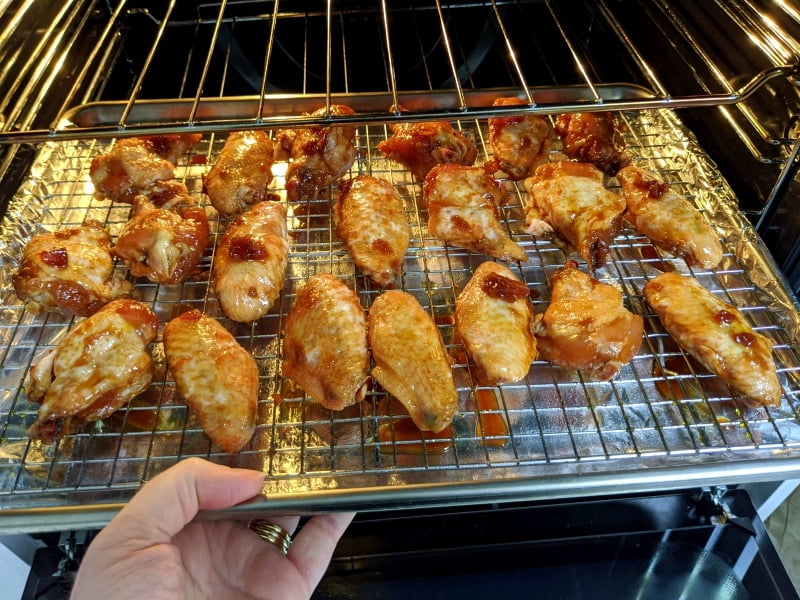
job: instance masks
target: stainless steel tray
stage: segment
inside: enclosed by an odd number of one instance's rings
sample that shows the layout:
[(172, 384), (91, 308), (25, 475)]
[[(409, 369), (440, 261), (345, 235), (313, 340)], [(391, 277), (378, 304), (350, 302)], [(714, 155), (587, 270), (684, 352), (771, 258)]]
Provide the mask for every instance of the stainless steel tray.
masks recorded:
[[(742, 309), (758, 330), (772, 339), (785, 397), (779, 409), (747, 409), (714, 377), (697, 369), (670, 340), (640, 295), (645, 281), (666, 266), (688, 273), (686, 263), (658, 253), (636, 230), (624, 229), (612, 248), (611, 261), (594, 275), (622, 289), (629, 307), (646, 318), (646, 338), (639, 353), (612, 382), (597, 382), (537, 359), (523, 383), (498, 387), (476, 387), (462, 348), (454, 339), (452, 315), (455, 298), (484, 257), (445, 245), (428, 234), (420, 188), (407, 171), (382, 157), (375, 145), (387, 135), (386, 125), (362, 125), (357, 131), (358, 158), (348, 177), (364, 172), (390, 179), (403, 198), (413, 233), (401, 284), (435, 316), (451, 354), (461, 407), (448, 436), (438, 439), (409, 434), (407, 414), (376, 387), (362, 404), (337, 414), (317, 407), (280, 376), (282, 322), (299, 286), (311, 273), (331, 271), (356, 290), (366, 310), (380, 291), (359, 275), (332, 227), (330, 192), (306, 203), (289, 203), (290, 257), (284, 292), (268, 316), (249, 326), (225, 320), (207, 283), (208, 259), (203, 263), (203, 275), (178, 286), (162, 286), (136, 280), (134, 297), (152, 305), (163, 324), (186, 307), (195, 307), (219, 319), (254, 356), (262, 373), (257, 430), (252, 440), (239, 454), (227, 455), (211, 444), (181, 400), (165, 368), (160, 336), (153, 346), (158, 371), (151, 389), (118, 413), (50, 446), (30, 441), (26, 432), (38, 409), (25, 395), (24, 382), (30, 366), (43, 351), (57, 344), (74, 321), (55, 315), (36, 316), (24, 311), (9, 282), (25, 242), (36, 233), (98, 218), (115, 236), (128, 218), (129, 206), (94, 200), (88, 174), (89, 159), (108, 148), (112, 139), (53, 142), (43, 145), (30, 175), (12, 201), (0, 235), (2, 282), (0, 438), (0, 531), (30, 531), (101, 525), (149, 478), (185, 457), (194, 456), (266, 472), (265, 497), (224, 513), (242, 515), (351, 509), (357, 510), (568, 497), (800, 477), (799, 316), (793, 299), (750, 225), (740, 215), (729, 187), (671, 110), (622, 113), (629, 150), (639, 164), (658, 173), (705, 212), (725, 241), (726, 257), (715, 271), (691, 271), (702, 283)], [(512, 201), (501, 211), (512, 237), (525, 248), (530, 261), (512, 267), (531, 289), (535, 311), (543, 311), (549, 299), (548, 277), (568, 258), (555, 245), (523, 233), (523, 207), (527, 200), (521, 185), (506, 182)], [(208, 208), (215, 237), (224, 226), (201, 194), (201, 178), (216, 158), (225, 136), (210, 134), (181, 163), (176, 173)], [(473, 136), (487, 159), (485, 120), (463, 120), (457, 125)], [(278, 163), (273, 188), (280, 201), (286, 203), (282, 165)]]

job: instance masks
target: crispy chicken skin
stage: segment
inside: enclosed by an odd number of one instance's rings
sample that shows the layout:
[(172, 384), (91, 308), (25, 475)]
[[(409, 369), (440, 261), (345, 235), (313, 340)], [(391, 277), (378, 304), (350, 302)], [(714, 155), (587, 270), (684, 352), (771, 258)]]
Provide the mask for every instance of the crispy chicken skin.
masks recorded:
[[(547, 119), (537, 115), (518, 115), (514, 116), (488, 118), (488, 135), (493, 154), (492, 160), (484, 166), (488, 174), (502, 173), (511, 180), (521, 180), (532, 175), (537, 166), (548, 161), (548, 155), (552, 142), (553, 128)], [(527, 106), (527, 101), (514, 97), (497, 98), (493, 103), (494, 106)]]
[(430, 171), (423, 184), (423, 195), (429, 214), (428, 231), (447, 242), (474, 252), (486, 254), (500, 260), (508, 261), (512, 260), (527, 261), (527, 256), (524, 250), (512, 240), (505, 231), (500, 221), (498, 207), (506, 202), (507, 198), (504, 188), (479, 168), (450, 163), (436, 166)]
[(210, 233), (209, 224), (204, 210), (188, 195), (171, 209), (157, 207), (144, 196), (137, 196), (133, 202), (133, 215), (119, 235), (113, 252), (128, 265), (133, 276), (144, 277), (156, 283), (167, 284), (180, 283), (196, 272), (198, 264), (208, 244)]
[(223, 311), (230, 319), (240, 322), (255, 321), (268, 313), (283, 287), (288, 260), (288, 241), (286, 219), (286, 208), (278, 202), (266, 201), (255, 205), (247, 212), (239, 216), (226, 230), (217, 246), (212, 266), (215, 293), (219, 300)]
[(544, 313), (536, 316), (534, 326), (540, 357), (563, 367), (589, 371), (593, 378), (604, 381), (615, 377), (622, 366), (631, 360), (641, 346), (643, 331), (643, 320), (641, 316), (633, 314), (624, 307), (621, 293), (614, 287), (603, 283), (580, 271), (575, 261), (568, 261), (563, 269), (556, 272), (550, 279), (551, 295), (550, 303)]
[(171, 320), (166, 326), (163, 333), (164, 351), (168, 367), (175, 380), (177, 389), (189, 407), (197, 416), (203, 430), (210, 439), (226, 452), (237, 452), (248, 443), (254, 434), (259, 390), (259, 372), (254, 359), (218, 321), (195, 310), (190, 310)]
[(392, 185), (387, 180), (366, 175), (361, 175), (340, 185), (340, 196), (332, 209), (337, 235), (342, 239), (358, 269), (380, 287), (390, 287), (402, 272), (404, 257), (409, 244), (411, 232), (405, 213), (402, 199)]
[(643, 290), (645, 298), (660, 319), (665, 329), (679, 345), (713, 373), (717, 375), (732, 388), (745, 396), (751, 406), (759, 405), (776, 407), (780, 404), (782, 392), (772, 355), (772, 344), (768, 338), (754, 331), (737, 308), (721, 300), (692, 277), (670, 272), (661, 274), (648, 281)]
[(186, 135), (172, 135), (124, 138), (116, 142), (110, 151), (93, 159), (90, 166), (90, 178), (94, 185), (96, 198), (128, 203), (136, 196), (145, 193), (159, 183), (173, 178), (175, 162), (190, 147), (200, 139), (195, 133)]
[(615, 175), (618, 170), (630, 163), (630, 158), (625, 151), (625, 141), (619, 129), (616, 116), (610, 112), (599, 112), (597, 113), (586, 113), (564, 114), (558, 116), (555, 123), (555, 131), (561, 138), (563, 152), (570, 158), (593, 164), (605, 174), (611, 176)]
[(88, 221), (80, 226), (36, 235), (25, 246), (22, 259), (17, 270), (12, 276), (12, 283), (17, 295), (31, 312), (53, 311), (82, 316), (90, 316), (111, 300), (129, 294), (131, 287), (129, 282), (112, 279), (113, 262), (110, 250), (111, 240), (107, 231), (97, 221)]
[(149, 387), (152, 377), (152, 358), (147, 346), (155, 338), (158, 328), (158, 319), (147, 306), (133, 300), (114, 300), (70, 330), (58, 346), (43, 357), (31, 369), (27, 392), (29, 399), (41, 404), (37, 418), (29, 430), (30, 438), (48, 443), (68, 434), (72, 428), (107, 417)]
[(363, 399), (366, 389), (369, 367), (366, 318), (355, 292), (332, 274), (324, 273), (311, 276), (299, 291), (286, 319), (283, 346), (283, 374), (303, 388), (314, 401), (331, 410), (341, 410)]
[(416, 426), (423, 431), (440, 432), (450, 424), (458, 408), (458, 397), (447, 352), (438, 328), (432, 318), (411, 294), (398, 290), (389, 290), (380, 295), (373, 303), (368, 313), (368, 337), (375, 365), (372, 371), (373, 378), (390, 394), (405, 406)]
[[(286, 174), (286, 187), (288, 200), (295, 201), (313, 197), (348, 171), (355, 161), (356, 151), (353, 142), (355, 127), (351, 125), (334, 125), (282, 130), (277, 131), (275, 153), (276, 159), (280, 160), (288, 157), (290, 161)], [(330, 116), (346, 116), (356, 114), (353, 109), (344, 105), (331, 105)], [(327, 114), (325, 107), (313, 112), (310, 116), (323, 116)]]
[(477, 156), (477, 149), (474, 143), (467, 135), (455, 129), (447, 122), (411, 122), (393, 123), (390, 127), (392, 136), (378, 143), (378, 148), (386, 157), (407, 167), (418, 181), (423, 181), (428, 173), (435, 165), (451, 163), (473, 166)]
[(227, 215), (241, 214), (250, 205), (269, 199), (267, 188), (273, 179), (272, 168), (274, 150), (272, 141), (264, 131), (260, 130), (232, 132), (227, 138), (216, 162), (204, 179), (204, 189), (211, 203), (220, 214)]
[(523, 185), (530, 195), (530, 200), (526, 208), (526, 230), (536, 236), (548, 237), (554, 233), (563, 240), (569, 243), (593, 269), (605, 264), (610, 245), (619, 232), (626, 204), (622, 196), (605, 188), (603, 174), (591, 164), (560, 161), (543, 165), (536, 169), (534, 176), (525, 180)]
[(655, 176), (632, 165), (620, 169), (616, 176), (621, 185), (622, 193), (626, 201), (628, 217), (640, 231), (644, 234), (658, 247), (677, 256), (684, 258), (689, 265), (712, 269), (722, 260), (723, 251), (719, 238), (700, 212), (685, 199), (671, 191), (668, 184), (658, 180)]
[(455, 312), (456, 331), (475, 367), (478, 381), (484, 385), (495, 385), (519, 381), (525, 377), (536, 354), (536, 342), (532, 333), (533, 311), (528, 300), (529, 292), (526, 284), (518, 279), (506, 266), (493, 262), (484, 262), (475, 271), (468, 283), (456, 299)]

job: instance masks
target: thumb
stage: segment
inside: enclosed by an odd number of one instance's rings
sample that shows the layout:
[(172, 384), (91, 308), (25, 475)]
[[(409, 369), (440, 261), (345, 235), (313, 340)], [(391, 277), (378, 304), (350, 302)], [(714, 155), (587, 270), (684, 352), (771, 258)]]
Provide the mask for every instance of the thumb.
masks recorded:
[(247, 469), (235, 469), (193, 457), (181, 461), (147, 482), (121, 511), (110, 525), (114, 524), (135, 530), (148, 532), (147, 536), (152, 542), (168, 541), (188, 524), (201, 509), (220, 509), (229, 507), (255, 496), (263, 490), (264, 473)]

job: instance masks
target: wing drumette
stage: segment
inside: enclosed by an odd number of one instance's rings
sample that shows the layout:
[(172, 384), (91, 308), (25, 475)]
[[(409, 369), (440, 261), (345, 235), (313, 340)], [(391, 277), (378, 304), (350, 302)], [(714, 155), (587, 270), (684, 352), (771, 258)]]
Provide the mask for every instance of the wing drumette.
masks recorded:
[(433, 320), (414, 297), (400, 290), (391, 290), (382, 294), (373, 302), (368, 315), (368, 336), (375, 364), (371, 374), (385, 390), (403, 404), (417, 427), (424, 431), (440, 432), (450, 424), (458, 408), (458, 397), (448, 356), (438, 328)]
[(606, 189), (603, 184), (603, 173), (588, 163), (562, 162), (544, 164), (537, 168), (534, 176), (524, 181), (524, 186), (530, 195), (530, 201), (526, 209), (526, 230), (537, 236), (549, 236), (553, 233), (571, 245), (592, 268), (597, 268), (605, 263), (610, 245), (620, 230), (623, 213), (626, 207), (625, 201), (620, 195)]
[(454, 164), (436, 165), (424, 180), (423, 193), (429, 216), (428, 226), (429, 232), (447, 242), (474, 252), (486, 254), (500, 260), (514, 260), (527, 261), (527, 254), (504, 231), (500, 222), (498, 206), (506, 202), (506, 194), (503, 188), (480, 168)]
[(128, 293), (131, 287), (128, 282), (112, 280), (113, 262), (110, 250), (111, 241), (108, 233), (99, 222), (87, 221), (84, 225), (34, 236), (24, 248), (22, 260), (18, 269), (11, 277), (16, 294), (32, 312), (55, 311), (84, 316), (93, 314), (108, 302)]
[(666, 330), (680, 346), (734, 389), (747, 397), (749, 404), (775, 407), (780, 404), (782, 392), (772, 355), (772, 343), (764, 336), (754, 331), (737, 308), (723, 301), (704, 287), (694, 278), (673, 273), (663, 273), (652, 279), (645, 285), (643, 292), (648, 303), (659, 317)]
[(337, 233), (344, 242), (359, 270), (381, 287), (389, 287), (401, 273), (410, 238), (410, 230), (401, 198), (392, 185), (386, 180), (365, 175), (361, 175), (342, 184), (338, 200), (334, 206), (334, 217)]
[(205, 211), (187, 194), (180, 203), (171, 203), (172, 209), (157, 207), (144, 196), (137, 196), (133, 202), (133, 215), (119, 235), (113, 252), (129, 265), (132, 275), (147, 278), (151, 281), (164, 284), (177, 284), (194, 273), (208, 243), (210, 230)]
[(378, 149), (389, 159), (400, 163), (407, 167), (418, 181), (422, 181), (435, 165), (449, 163), (473, 165), (477, 157), (477, 149), (474, 143), (468, 136), (452, 127), (447, 121), (435, 122), (409, 122), (395, 123), (390, 126), (392, 134), (388, 139), (379, 142)]
[(286, 318), (283, 346), (283, 375), (291, 379), (303, 388), (314, 401), (331, 410), (340, 410), (363, 399), (365, 391), (369, 367), (366, 321), (363, 310), (355, 293), (335, 276), (326, 273), (311, 276), (298, 293), (294, 303)]
[(218, 321), (195, 310), (190, 310), (170, 321), (164, 329), (163, 336), (165, 357), (170, 371), (175, 379), (177, 389), (191, 410), (197, 415), (203, 430), (210, 439), (227, 452), (237, 452), (253, 437), (259, 390), (259, 373), (254, 359)]
[[(287, 156), (291, 159), (286, 174), (286, 187), (288, 200), (296, 200), (312, 197), (347, 172), (355, 161), (356, 151), (353, 142), (355, 126), (346, 125), (308, 127), (294, 130), (282, 130), (277, 133), (276, 157), (280, 159)], [(331, 105), (330, 116), (346, 116), (355, 114), (352, 108), (342, 105)], [(323, 116), (327, 114), (324, 107), (310, 114), (313, 116)]]
[(93, 159), (90, 166), (90, 176), (95, 188), (95, 196), (99, 199), (109, 199), (114, 201), (130, 203), (136, 195), (147, 194), (153, 187), (173, 178), (175, 162), (190, 147), (200, 139), (195, 133), (186, 135), (137, 137), (122, 139), (116, 142), (110, 151)]
[(286, 219), (286, 208), (278, 202), (266, 201), (255, 205), (247, 212), (239, 216), (224, 233), (217, 247), (212, 266), (215, 293), (219, 299), (223, 312), (232, 320), (242, 322), (256, 321), (269, 311), (283, 287), (288, 258), (288, 243)]
[(233, 132), (228, 136), (216, 162), (204, 179), (204, 188), (212, 204), (221, 214), (228, 215), (238, 214), (244, 211), (248, 206), (268, 199), (267, 189), (273, 178), (272, 167), (274, 150), (272, 140), (261, 130)]
[(132, 300), (114, 300), (70, 330), (57, 348), (51, 351), (32, 367), (27, 392), (29, 399), (41, 404), (37, 419), (29, 430), (30, 437), (48, 443), (70, 432), (71, 428), (104, 418), (114, 412), (149, 386), (152, 378), (152, 358), (147, 347), (157, 334), (158, 318), (144, 305)]
[(564, 114), (558, 116), (555, 123), (555, 131), (561, 137), (563, 152), (569, 157), (582, 162), (592, 163), (605, 174), (611, 176), (615, 175), (618, 170), (630, 163), (630, 158), (625, 152), (625, 141), (619, 129), (616, 117), (612, 112), (600, 112), (596, 113), (586, 113)]
[[(492, 160), (484, 166), (488, 174), (499, 172), (505, 174), (510, 180), (520, 180), (532, 175), (537, 166), (548, 161), (548, 154), (552, 140), (553, 129), (547, 119), (537, 115), (522, 115), (518, 116), (488, 118), (488, 134), (493, 153)], [(527, 104), (524, 100), (514, 97), (496, 98), (493, 106), (523, 106)]]
[(496, 385), (518, 381), (525, 377), (536, 354), (536, 342), (531, 330), (533, 311), (528, 301), (529, 291), (525, 283), (521, 281), (505, 266), (494, 262), (484, 262), (478, 267), (467, 285), (456, 299), (455, 316), (456, 330), (470, 357), (477, 367), (477, 377), (480, 383), (486, 385)]
[(697, 210), (686, 200), (670, 190), (669, 185), (636, 167), (630, 165), (621, 169), (617, 174), (627, 206), (628, 214), (636, 227), (660, 248), (685, 259), (688, 264), (709, 268), (715, 267), (722, 260), (723, 250), (718, 237), (711, 226)]
[(564, 268), (554, 274), (550, 280), (551, 292), (550, 304), (544, 313), (536, 317), (534, 328), (540, 357), (563, 367), (590, 371), (593, 377), (600, 380), (608, 380), (615, 376), (621, 367), (635, 355), (641, 345), (643, 332), (643, 319), (624, 308), (622, 294), (614, 287), (600, 282), (579, 270), (575, 261), (568, 261)]

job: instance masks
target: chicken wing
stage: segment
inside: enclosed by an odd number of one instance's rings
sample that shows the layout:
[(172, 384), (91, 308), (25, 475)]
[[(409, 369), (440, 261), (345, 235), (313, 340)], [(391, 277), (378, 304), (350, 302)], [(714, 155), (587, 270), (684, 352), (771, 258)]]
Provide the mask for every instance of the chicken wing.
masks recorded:
[(194, 273), (208, 243), (210, 230), (205, 211), (187, 194), (181, 204), (176, 204), (173, 209), (158, 208), (144, 196), (137, 196), (133, 201), (133, 215), (118, 236), (113, 252), (128, 265), (133, 276), (144, 277), (156, 283), (167, 284), (180, 283)]
[(164, 351), (167, 365), (175, 380), (177, 389), (189, 407), (197, 416), (204, 433), (225, 452), (238, 452), (252, 437), (254, 432), (259, 390), (259, 371), (254, 359), (218, 321), (195, 310), (190, 310), (171, 320), (166, 326), (163, 333)]
[(437, 326), (431, 317), (413, 296), (400, 290), (389, 290), (374, 300), (368, 315), (368, 337), (375, 365), (371, 375), (390, 394), (405, 406), (416, 426), (423, 431), (440, 432), (450, 424), (458, 409), (458, 397), (447, 352)]
[(525, 180), (523, 185), (529, 193), (530, 200), (526, 208), (526, 230), (536, 236), (550, 236), (554, 233), (563, 240), (569, 243), (593, 269), (605, 264), (610, 245), (620, 230), (623, 214), (626, 207), (625, 200), (619, 195), (605, 188), (603, 184), (603, 174), (589, 163), (561, 162), (543, 164), (536, 169), (534, 176)]
[(605, 174), (611, 176), (615, 175), (618, 170), (630, 163), (630, 158), (625, 151), (626, 144), (619, 128), (616, 116), (610, 112), (600, 112), (596, 113), (586, 113), (564, 114), (558, 116), (555, 123), (555, 130), (562, 140), (562, 150), (569, 157), (579, 161), (593, 164)]
[(366, 317), (355, 293), (334, 275), (325, 273), (311, 276), (300, 290), (286, 318), (283, 345), (283, 360), (282, 373), (303, 388), (314, 401), (331, 410), (341, 410), (362, 400), (365, 394), (369, 368)]
[(28, 399), (41, 404), (37, 418), (29, 430), (30, 438), (48, 443), (70, 433), (72, 428), (107, 417), (150, 386), (153, 362), (147, 347), (157, 334), (159, 320), (148, 307), (135, 300), (113, 300), (69, 331), (57, 348), (53, 349), (31, 368), (27, 391)]
[(669, 272), (656, 276), (645, 285), (643, 292), (648, 303), (659, 317), (665, 329), (681, 347), (735, 390), (747, 397), (749, 404), (775, 407), (780, 404), (782, 392), (772, 355), (772, 344), (768, 338), (754, 331), (737, 308), (723, 301), (708, 290), (692, 277)]
[(510, 238), (500, 223), (498, 206), (506, 203), (506, 193), (501, 185), (490, 177), (480, 167), (471, 167), (452, 163), (434, 166), (423, 183), (423, 195), (429, 214), (428, 229), (431, 234), (449, 243), (477, 253), (483, 253), (498, 259), (508, 261), (512, 260), (527, 261), (526, 252)]
[(129, 282), (112, 278), (113, 262), (110, 250), (111, 240), (107, 231), (97, 221), (88, 221), (80, 226), (34, 236), (25, 246), (18, 270), (12, 276), (12, 283), (17, 295), (31, 312), (55, 311), (82, 316), (90, 316), (111, 300), (129, 294), (131, 287)]
[(240, 322), (252, 322), (267, 314), (283, 287), (288, 259), (288, 240), (286, 220), (286, 208), (278, 202), (266, 201), (255, 205), (247, 212), (239, 216), (226, 230), (217, 246), (212, 266), (215, 293), (219, 300), (223, 311), (230, 319)]
[(200, 139), (196, 133), (185, 135), (173, 135), (125, 138), (116, 142), (110, 151), (93, 159), (90, 166), (90, 177), (95, 189), (95, 198), (130, 203), (135, 196), (147, 193), (155, 186), (174, 177), (174, 164), (180, 156)]
[[(511, 180), (521, 180), (532, 175), (537, 166), (548, 161), (548, 155), (552, 142), (553, 128), (547, 119), (537, 115), (520, 115), (518, 116), (496, 117), (488, 119), (488, 135), (493, 154), (492, 159), (484, 167), (488, 174), (502, 173)], [(494, 100), (493, 106), (523, 106), (527, 104), (524, 100), (514, 97), (505, 97)]]
[(518, 381), (525, 377), (536, 354), (536, 342), (531, 330), (533, 319), (533, 311), (528, 300), (529, 292), (527, 285), (516, 277), (506, 266), (493, 262), (484, 262), (475, 271), (471, 279), (456, 299), (455, 312), (456, 331), (466, 350), (476, 367), (478, 381), (485, 385), (496, 385)]
[(273, 178), (272, 167), (274, 150), (272, 141), (264, 131), (260, 130), (233, 132), (228, 136), (216, 162), (207, 175), (203, 179), (205, 191), (214, 207), (223, 215), (241, 214), (248, 206), (268, 199), (268, 187)]
[(630, 165), (621, 169), (616, 176), (621, 185), (623, 195), (627, 204), (627, 213), (635, 226), (657, 246), (662, 249), (685, 259), (688, 264), (709, 268), (715, 267), (722, 259), (723, 251), (719, 238), (700, 212), (685, 199), (671, 191), (668, 184), (660, 181), (654, 176), (634, 166)]
[(339, 197), (333, 210), (337, 234), (344, 242), (357, 268), (379, 286), (388, 288), (402, 272), (404, 257), (409, 244), (411, 232), (404, 210), (403, 201), (392, 185), (386, 180), (365, 175), (361, 175), (342, 184)]
[[(286, 187), (288, 199), (294, 201), (315, 196), (321, 190), (346, 173), (355, 161), (356, 151), (353, 141), (355, 133), (355, 127), (351, 125), (338, 125), (334, 126), (321, 126), (277, 131), (276, 159), (287, 157), (291, 159), (286, 174)], [(330, 116), (346, 116), (355, 114), (352, 108), (342, 105), (331, 105)], [(324, 107), (313, 112), (310, 116), (323, 116), (328, 113)]]
[(423, 181), (428, 173), (435, 165), (449, 163), (473, 166), (477, 157), (477, 149), (473, 141), (465, 134), (455, 129), (447, 122), (407, 122), (395, 123), (390, 126), (392, 136), (378, 143), (378, 148), (386, 157), (407, 167), (418, 181)]
[(633, 314), (624, 307), (621, 293), (614, 287), (603, 283), (580, 271), (575, 261), (568, 261), (563, 269), (556, 272), (550, 280), (551, 292), (550, 303), (544, 313), (536, 316), (534, 326), (540, 357), (563, 367), (589, 371), (593, 378), (604, 381), (613, 378), (619, 371), (638, 351), (641, 345), (643, 333), (643, 320), (641, 316)]
[(140, 136), (138, 139), (143, 141), (154, 154), (169, 161), (174, 165), (177, 165), (181, 157), (197, 144), (202, 138), (202, 134), (198, 133), (184, 133), (182, 134), (159, 134), (147, 136)]

